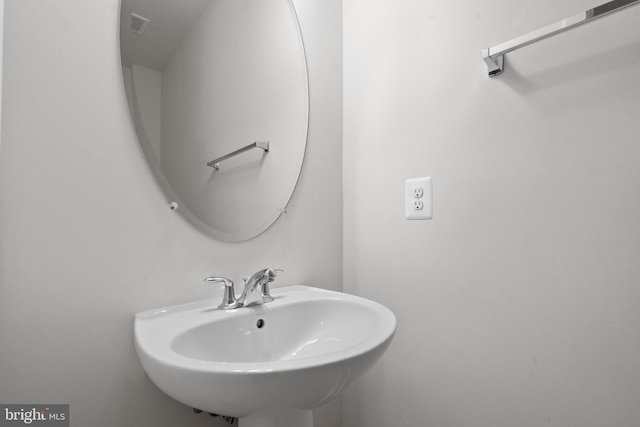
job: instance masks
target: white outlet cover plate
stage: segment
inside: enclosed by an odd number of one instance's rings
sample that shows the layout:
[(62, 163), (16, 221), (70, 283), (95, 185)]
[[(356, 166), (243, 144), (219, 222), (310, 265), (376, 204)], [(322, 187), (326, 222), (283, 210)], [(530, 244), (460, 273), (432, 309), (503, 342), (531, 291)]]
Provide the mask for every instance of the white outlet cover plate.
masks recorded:
[[(432, 177), (422, 177), (418, 178), (407, 179), (405, 183), (405, 218), (411, 220), (427, 220), (433, 218), (433, 200)], [(421, 200), (423, 203), (423, 209), (418, 209), (414, 208), (414, 201)], [(417, 187), (423, 189), (421, 197), (416, 197), (414, 191)]]

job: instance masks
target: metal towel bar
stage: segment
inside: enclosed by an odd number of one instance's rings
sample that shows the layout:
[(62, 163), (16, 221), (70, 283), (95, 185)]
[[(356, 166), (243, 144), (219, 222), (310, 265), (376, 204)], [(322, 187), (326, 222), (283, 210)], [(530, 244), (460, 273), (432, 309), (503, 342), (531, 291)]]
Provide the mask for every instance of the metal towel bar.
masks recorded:
[(270, 141), (257, 141), (223, 156), (213, 160), (207, 163), (207, 166), (215, 167), (216, 171), (220, 169), (220, 162), (243, 152), (255, 148), (259, 148), (265, 151), (263, 152), (268, 152), (270, 147)]
[(482, 50), (483, 58), (487, 64), (489, 77), (493, 77), (500, 74), (504, 71), (504, 55), (518, 49), (563, 32), (590, 22), (597, 19), (620, 11), (626, 8), (640, 4), (640, 0), (614, 0), (596, 7), (553, 24), (511, 40), (489, 48)]

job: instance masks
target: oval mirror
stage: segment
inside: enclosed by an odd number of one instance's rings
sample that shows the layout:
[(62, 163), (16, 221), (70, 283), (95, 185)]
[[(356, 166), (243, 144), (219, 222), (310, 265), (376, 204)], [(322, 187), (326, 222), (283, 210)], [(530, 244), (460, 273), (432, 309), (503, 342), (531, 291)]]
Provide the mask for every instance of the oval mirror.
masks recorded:
[(185, 218), (207, 234), (224, 241), (242, 241), (255, 237), (271, 226), (284, 211), (297, 183), (304, 157), (307, 136), (309, 104), (306, 60), (296, 13), (290, 0), (121, 0), (120, 39), (123, 74), (131, 115), (139, 141), (148, 163), (165, 195)]

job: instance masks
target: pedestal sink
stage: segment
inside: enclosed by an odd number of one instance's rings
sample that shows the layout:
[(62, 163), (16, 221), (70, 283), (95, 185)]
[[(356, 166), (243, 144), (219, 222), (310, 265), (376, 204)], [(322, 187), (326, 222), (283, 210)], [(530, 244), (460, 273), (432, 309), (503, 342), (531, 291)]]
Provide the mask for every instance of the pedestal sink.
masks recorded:
[(136, 313), (134, 331), (137, 354), (147, 375), (165, 393), (184, 404), (207, 412), (239, 418), (239, 427), (312, 427), (311, 410), (338, 396), (351, 383), (363, 375), (380, 357), (389, 345), (395, 331), (396, 321), (392, 312), (382, 305), (360, 297), (306, 286), (290, 286), (271, 290), (274, 301), (267, 304), (224, 311), (217, 308), (217, 301), (203, 301)]

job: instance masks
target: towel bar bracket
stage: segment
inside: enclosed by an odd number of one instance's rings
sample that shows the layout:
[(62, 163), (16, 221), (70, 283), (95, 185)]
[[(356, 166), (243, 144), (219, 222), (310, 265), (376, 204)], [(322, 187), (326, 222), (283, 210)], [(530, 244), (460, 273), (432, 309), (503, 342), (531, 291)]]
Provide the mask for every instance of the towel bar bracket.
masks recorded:
[(496, 76), (500, 74), (504, 71), (504, 55), (498, 55), (493, 58), (490, 54), (490, 49), (483, 49), (482, 52), (483, 58), (487, 66), (489, 76), (492, 77)]

